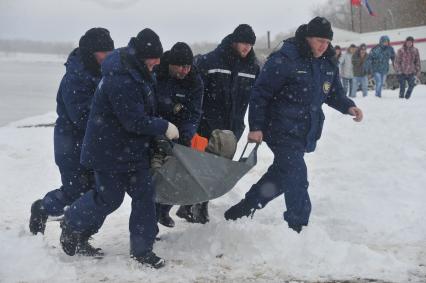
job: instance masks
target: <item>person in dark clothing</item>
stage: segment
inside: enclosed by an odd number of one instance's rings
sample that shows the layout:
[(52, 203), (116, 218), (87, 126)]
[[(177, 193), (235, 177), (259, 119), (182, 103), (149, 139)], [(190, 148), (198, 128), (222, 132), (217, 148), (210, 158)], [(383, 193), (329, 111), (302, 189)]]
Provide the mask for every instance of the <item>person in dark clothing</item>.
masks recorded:
[[(186, 43), (178, 42), (172, 47), (170, 51), (166, 51), (161, 58), (161, 63), (155, 71), (157, 82), (157, 91), (159, 115), (177, 126), (179, 130), (179, 138), (178, 143), (191, 148), (191, 141), (196, 133), (202, 115), (203, 83), (201, 77), (193, 63), (193, 54), (191, 49)], [(174, 227), (175, 223), (169, 214), (172, 205), (157, 204), (157, 214), (158, 222), (163, 225), (169, 227)], [(158, 158), (154, 158), (152, 162), (152, 167), (155, 168), (161, 167), (164, 157), (159, 153)]]
[(64, 252), (71, 256), (75, 254), (90, 256), (102, 256), (102, 251), (91, 246), (88, 239), (100, 229), (106, 217), (120, 206), (126, 193), (132, 198), (132, 207), (129, 221), (130, 239), (130, 251), (132, 258), (141, 263), (157, 268), (163, 267), (166, 263), (152, 251), (155, 238), (158, 232), (155, 210), (155, 191), (149, 170), (150, 166), (150, 148), (153, 137), (164, 134), (170, 140), (179, 139), (179, 132), (173, 124), (157, 116), (157, 104), (155, 92), (155, 80), (151, 73), (154, 66), (159, 64), (163, 49), (158, 35), (150, 29), (144, 29), (131, 39), (127, 47), (115, 50), (102, 64), (102, 78), (95, 93), (81, 152), (81, 161), (84, 166), (94, 170), (96, 186), (95, 190), (89, 191), (77, 200), (65, 211), (60, 240)]
[(239, 140), (245, 128), (244, 122), (244, 118), (248, 105), (250, 92), (259, 71), (259, 66), (253, 48), (252, 48), (255, 43), (256, 37), (252, 29), (249, 25), (243, 24), (237, 27), (232, 34), (226, 36), (215, 50), (200, 57), (196, 64), (199, 69), (203, 79), (205, 91), (205, 95), (203, 103), (203, 109), (204, 113), (201, 122), (199, 130), (200, 135), (208, 138), (214, 129), (225, 129), (233, 131)]
[(342, 51), (340, 46), (339, 45), (335, 45), (337, 46), (334, 46), (335, 55), (334, 56), (334, 63), (337, 65), (341, 64), (340, 63), (340, 59), (342, 55)]
[[(232, 33), (225, 37), (216, 49), (200, 57), (196, 64), (200, 71), (204, 84), (203, 116), (197, 133), (204, 137), (209, 138), (214, 129), (231, 130), (239, 140), (245, 128), (244, 121), (244, 117), (247, 110), (250, 93), (259, 71), (259, 66), (253, 49), (256, 39), (253, 29), (248, 24), (240, 24)], [(177, 215), (191, 222), (201, 223), (205, 223), (209, 221), (208, 212), (208, 202), (193, 207), (189, 206), (183, 206), (178, 210)], [(202, 212), (196, 213), (199, 217), (194, 217), (194, 213), (190, 210), (199, 208)]]
[(87, 120), (89, 115), (92, 99), (97, 85), (101, 77), (100, 65), (108, 54), (114, 49), (114, 43), (108, 30), (103, 28), (91, 28), (80, 38), (79, 47), (71, 52), (65, 64), (66, 72), (61, 82), (57, 95), (57, 118), (54, 130), (54, 148), (55, 160), (61, 175), (62, 187), (49, 192), (41, 199), (37, 200), (32, 204), (29, 228), (33, 234), (44, 233), (48, 216), (59, 216), (63, 214), (65, 208), (87, 191), (94, 188), (94, 180), (93, 171), (85, 168), (80, 163), (81, 146), (86, 129)]
[(265, 207), (267, 203), (280, 195), (284, 194), (287, 211), (283, 215), (289, 227), (299, 233), (308, 223), (311, 210), (311, 204), (308, 192), (307, 170), (304, 158), (304, 153), (314, 151), (318, 140), (321, 135), (324, 119), (322, 104), (325, 103), (344, 114), (355, 116), (354, 121), (361, 121), (363, 116), (361, 110), (355, 106), (354, 102), (345, 96), (340, 80), (338, 68), (333, 58), (334, 52), (330, 42), (334, 34), (328, 20), (317, 16), (307, 24), (300, 26), (296, 32), (295, 37), (284, 41), (282, 48), (268, 59), (260, 74), (255, 86), (252, 91), (249, 109), (249, 120), (250, 132), (247, 139), (251, 142), (260, 143), (264, 140), (275, 155), (273, 163), (262, 177), (246, 194), (244, 199), (227, 210), (224, 215), (226, 220), (234, 220), (251, 215), (258, 209)]

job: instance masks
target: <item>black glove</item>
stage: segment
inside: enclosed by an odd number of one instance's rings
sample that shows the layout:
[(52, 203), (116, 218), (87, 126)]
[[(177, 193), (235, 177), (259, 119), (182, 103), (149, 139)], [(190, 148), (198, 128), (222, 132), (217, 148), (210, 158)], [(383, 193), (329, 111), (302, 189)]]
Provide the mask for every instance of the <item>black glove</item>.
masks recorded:
[(179, 144), (189, 147), (191, 147), (191, 145), (192, 137), (189, 137), (185, 135), (184, 135), (180, 136), (180, 137), (178, 141)]
[(155, 154), (169, 155), (173, 155), (173, 142), (172, 142), (164, 136), (160, 135), (162, 136), (157, 136), (154, 138), (153, 149)]

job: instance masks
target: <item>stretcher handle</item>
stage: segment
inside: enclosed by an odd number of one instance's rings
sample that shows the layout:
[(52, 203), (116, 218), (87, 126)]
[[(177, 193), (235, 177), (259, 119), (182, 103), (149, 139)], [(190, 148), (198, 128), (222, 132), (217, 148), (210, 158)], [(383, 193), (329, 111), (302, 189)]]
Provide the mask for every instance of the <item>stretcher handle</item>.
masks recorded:
[[(247, 142), (240, 157), (238, 161), (240, 162), (244, 162), (248, 157), (245, 158), (243, 157), (247, 149), (249, 142)], [(260, 144), (261, 143), (256, 143), (256, 144), (253, 150), (252, 149), (252, 153), (253, 153), (257, 156), (257, 151)], [(257, 157), (255, 158), (257, 159)]]

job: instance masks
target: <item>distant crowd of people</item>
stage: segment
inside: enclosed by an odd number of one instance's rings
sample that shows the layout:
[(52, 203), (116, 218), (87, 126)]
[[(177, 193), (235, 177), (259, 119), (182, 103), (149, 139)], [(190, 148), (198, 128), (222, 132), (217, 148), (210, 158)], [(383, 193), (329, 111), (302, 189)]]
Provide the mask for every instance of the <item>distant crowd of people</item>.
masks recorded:
[[(380, 98), (382, 95), (382, 89), (387, 77), (389, 70), (390, 61), (398, 77), (400, 90), (399, 97), (409, 99), (415, 86), (416, 77), (420, 76), (421, 69), (420, 58), (418, 49), (414, 47), (414, 38), (411, 36), (407, 37), (403, 45), (396, 53), (390, 44), (390, 40), (388, 36), (382, 36), (378, 45), (372, 48), (369, 54), (365, 43), (358, 46), (351, 44), (343, 55), (341, 46), (335, 46), (335, 58), (339, 65), (342, 83), (345, 93), (350, 97), (355, 97), (360, 86), (364, 98), (368, 93), (368, 82), (370, 77), (374, 78), (375, 86), (375, 95)], [(406, 90), (406, 84), (408, 84), (408, 88)]]

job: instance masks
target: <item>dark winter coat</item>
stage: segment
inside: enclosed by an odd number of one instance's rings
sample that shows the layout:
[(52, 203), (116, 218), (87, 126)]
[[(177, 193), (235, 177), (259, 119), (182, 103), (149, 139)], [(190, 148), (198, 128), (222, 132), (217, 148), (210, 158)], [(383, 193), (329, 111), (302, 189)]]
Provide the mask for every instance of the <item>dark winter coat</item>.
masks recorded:
[(388, 36), (382, 36), (379, 45), (375, 46), (371, 51), (369, 56), (366, 62), (366, 67), (369, 72), (373, 74), (378, 73), (386, 75), (389, 71), (389, 59), (394, 63), (395, 56), (395, 52), (392, 46), (385, 46), (383, 43), (386, 41), (390, 42)]
[(338, 54), (340, 55), (335, 54), (333, 57), (333, 63), (337, 65), (341, 64), (340, 63), (341, 57), (342, 57), (342, 53)]
[(157, 103), (155, 93), (155, 81), (144, 64), (136, 59), (134, 46), (131, 41), (127, 47), (118, 49), (108, 56), (102, 65), (102, 78), (95, 93), (82, 150), (81, 161), (83, 165), (98, 171), (112, 171), (123, 172), (150, 167), (150, 146), (153, 136), (165, 134), (168, 126), (168, 121), (156, 117)]
[(203, 83), (201, 78), (195, 66), (192, 66), (191, 70), (184, 79), (180, 79), (172, 78), (169, 74), (169, 63), (168, 58), (169, 52), (165, 52), (161, 59), (161, 63), (155, 71), (157, 82), (158, 113), (161, 117), (177, 126), (179, 130), (179, 143), (185, 145), (190, 146), (192, 138), (195, 134), (199, 125), (202, 113)]
[(78, 48), (70, 53), (66, 64), (66, 72), (61, 82), (57, 95), (57, 112), (58, 116), (54, 131), (54, 146), (55, 160), (58, 166), (62, 168), (74, 169), (80, 166), (80, 156), (82, 143), (85, 132), (93, 96), (100, 78), (100, 73), (90, 68)]
[(326, 103), (330, 106), (346, 114), (351, 106), (355, 106), (354, 102), (345, 96), (340, 80), (338, 67), (333, 59), (334, 51), (331, 45), (321, 58), (313, 58), (310, 48), (305, 39), (306, 28), (302, 26), (298, 30), (295, 37), (285, 41), (281, 49), (270, 56), (261, 72), (251, 95), (249, 114), (250, 131), (262, 130), (265, 142), (272, 146), (286, 146), (297, 150), (309, 152), (314, 151), (316, 145), (316, 141), (320, 138), (325, 117), (322, 108), (322, 104)]
[(198, 59), (196, 64), (200, 71), (204, 84), (203, 116), (201, 122), (199, 130), (200, 135), (208, 137), (214, 129), (223, 129), (232, 130), (239, 140), (245, 128), (244, 122), (244, 118), (248, 105), (251, 90), (258, 75), (259, 68), (255, 54), (252, 49), (246, 58), (241, 58), (237, 55), (232, 47), (231, 35), (228, 35), (215, 50), (202, 56)]
[(367, 52), (364, 57), (362, 57), (360, 56), (360, 52), (358, 49), (352, 57), (353, 71), (354, 77), (362, 77), (367, 75), (368, 73), (366, 69), (366, 61), (368, 57), (368, 56)]

